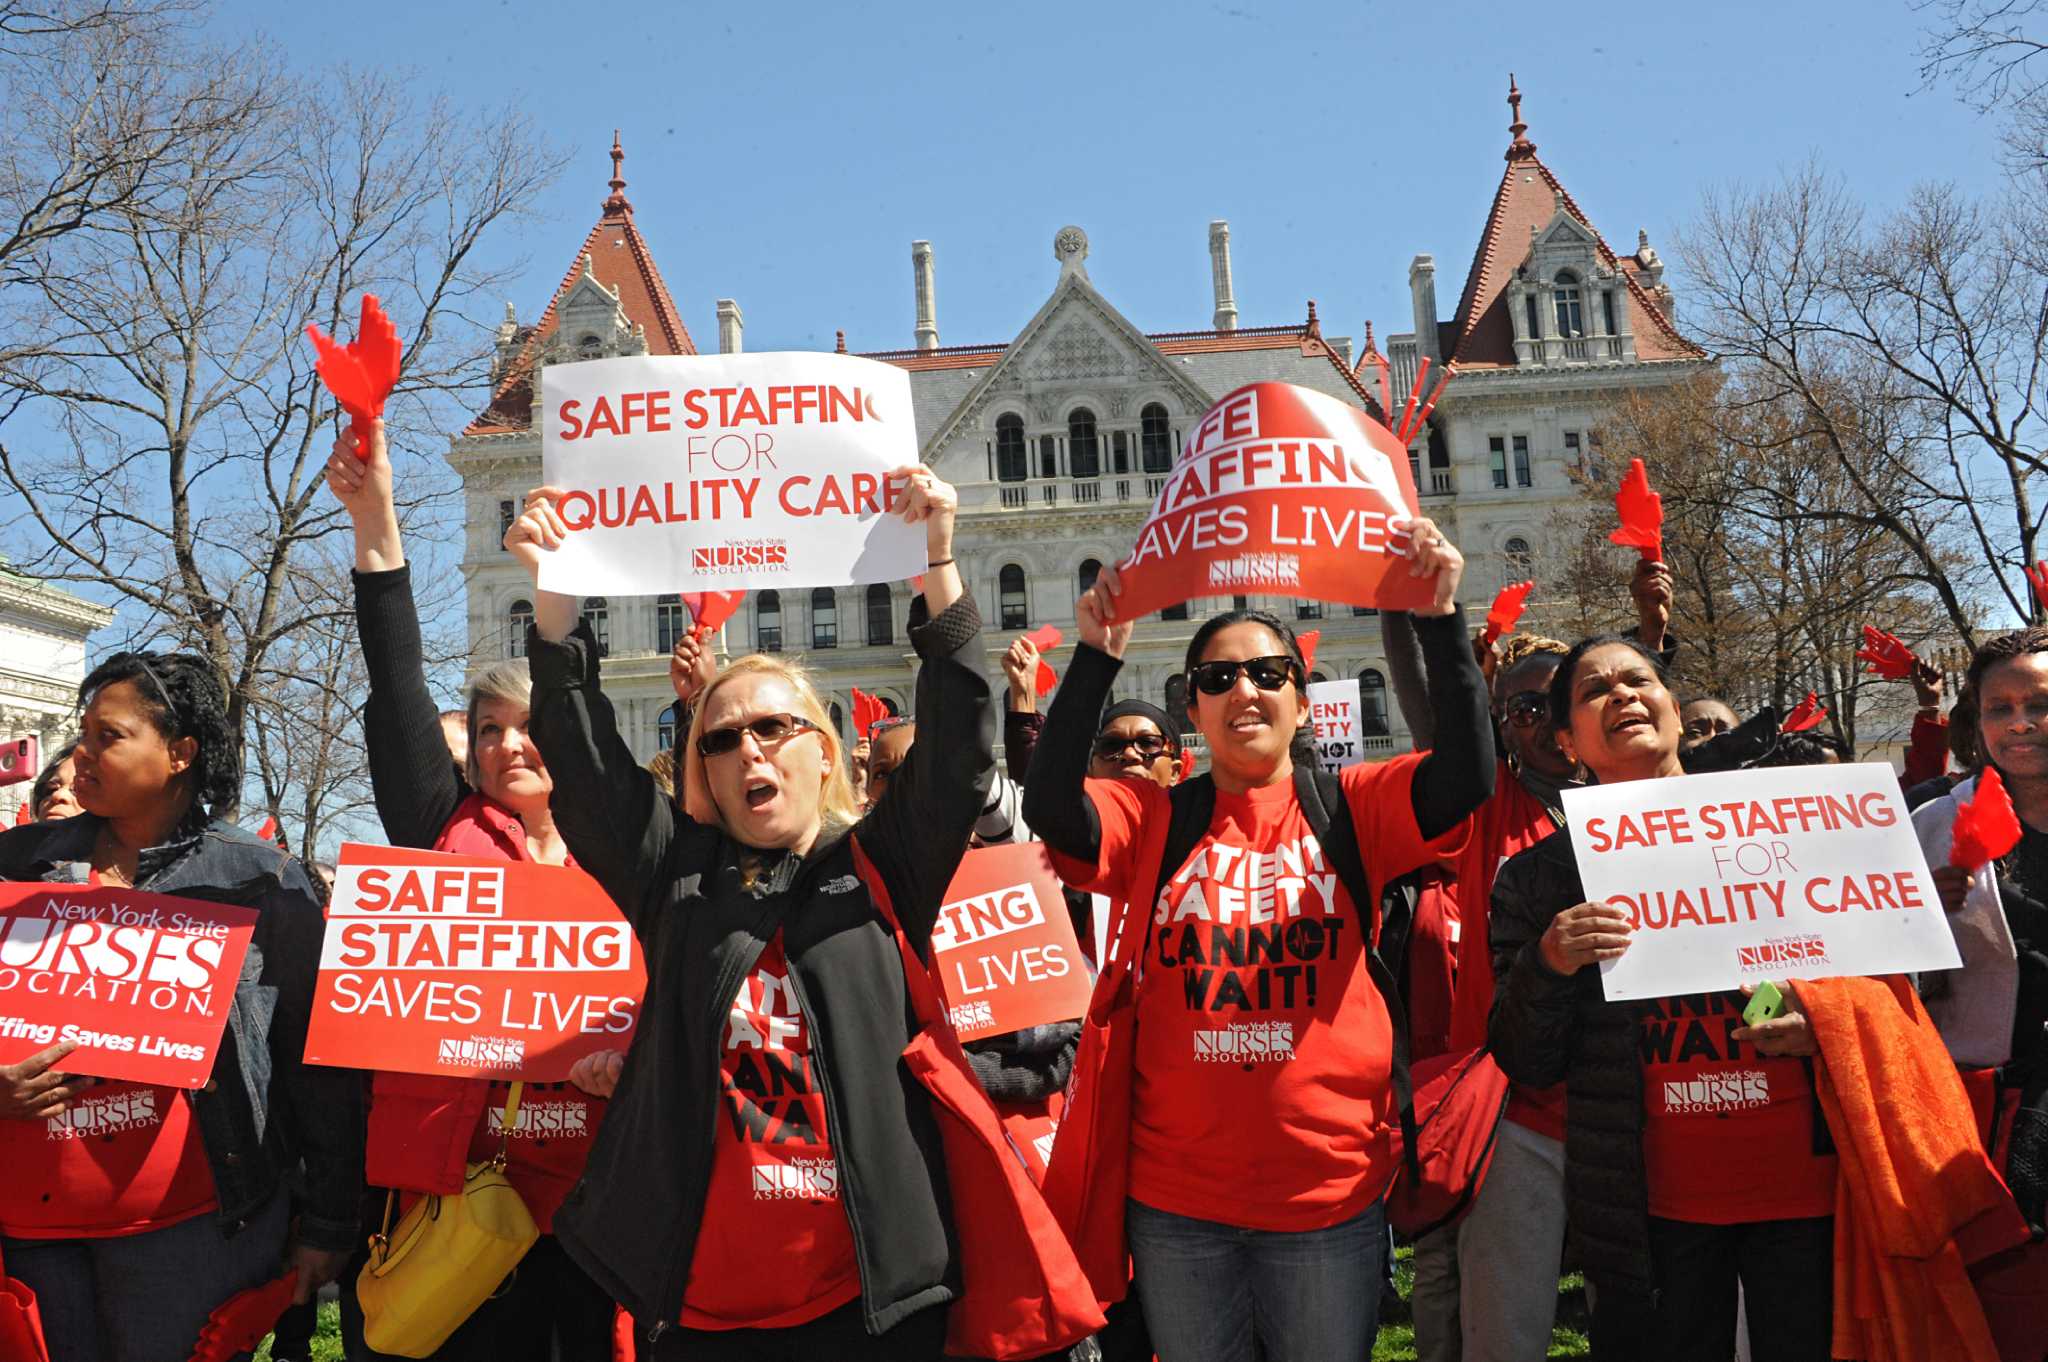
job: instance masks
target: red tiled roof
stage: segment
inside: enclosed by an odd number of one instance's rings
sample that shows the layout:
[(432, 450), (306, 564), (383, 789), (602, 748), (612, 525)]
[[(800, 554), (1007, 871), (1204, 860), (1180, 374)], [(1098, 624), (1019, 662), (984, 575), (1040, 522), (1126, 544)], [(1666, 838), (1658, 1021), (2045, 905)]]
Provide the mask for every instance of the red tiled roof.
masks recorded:
[(621, 308), (629, 322), (644, 327), (650, 355), (694, 354), (698, 353), (633, 216), (632, 206), (625, 196), (621, 167), (623, 155), (615, 135), (612, 193), (602, 204), (602, 214), (579, 248), (537, 324), (524, 332), (522, 346), (504, 372), (488, 406), (463, 433), (467, 436), (523, 431), (531, 427), (532, 368), (540, 348), (557, 327), (557, 307), (582, 274), (584, 257), (588, 255), (595, 280), (618, 293)]
[(1510, 103), (1515, 110), (1512, 142), (1506, 154), (1507, 165), (1474, 257), (1451, 329), (1453, 340), (1442, 349), (1460, 369), (1515, 366), (1513, 326), (1503, 294), (1513, 271), (1526, 256), (1532, 228), (1539, 230), (1555, 216), (1559, 195), (1567, 212), (1593, 232), (1599, 257), (1621, 280), (1638, 359), (1648, 361), (1702, 358), (1706, 352), (1682, 335), (1636, 278), (1634, 258), (1619, 259), (1548, 167), (1541, 161), (1520, 120), (1519, 91), (1511, 85)]

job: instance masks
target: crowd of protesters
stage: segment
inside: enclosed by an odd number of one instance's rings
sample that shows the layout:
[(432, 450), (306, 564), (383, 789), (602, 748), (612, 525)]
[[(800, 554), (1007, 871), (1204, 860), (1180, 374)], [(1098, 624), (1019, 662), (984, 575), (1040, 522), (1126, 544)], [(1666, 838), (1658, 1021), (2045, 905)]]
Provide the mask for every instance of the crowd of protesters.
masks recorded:
[[(1325, 774), (1312, 749), (1302, 642), (1273, 614), (1236, 608), (1196, 626), (1184, 660), (1186, 713), (1113, 697), (1132, 630), (1109, 567), (1077, 603), (1078, 646), (1043, 714), (1031, 640), (1007, 643), (992, 687), (980, 613), (955, 564), (955, 492), (924, 467), (902, 471), (929, 562), (913, 612), (915, 707), (847, 748), (812, 677), (779, 655), (715, 661), (712, 639), (686, 635), (670, 661), (684, 722), (675, 748), (643, 768), (622, 737), (577, 600), (538, 589), (539, 565), (564, 536), (552, 488), (533, 492), (505, 541), (537, 586), (525, 659), (477, 671), (459, 711), (433, 704), (380, 424), (337, 441), (327, 480), (354, 527), (356, 620), (370, 685), (364, 720), (377, 813), (391, 845), (584, 870), (610, 897), (642, 943), (648, 981), (629, 1049), (587, 1056), (561, 1085), (346, 1071), (303, 1062), (326, 890), (299, 860), (218, 818), (240, 785), (221, 681), (194, 655), (118, 653), (84, 680), (81, 732), (32, 786), (34, 823), (0, 834), (0, 880), (121, 886), (258, 910), (213, 1078), (195, 1091), (69, 1075), (64, 1043), (0, 1070), (0, 1273), (36, 1293), (51, 1362), (178, 1362), (222, 1302), (293, 1267), (299, 1301), (338, 1280), (350, 1362), (375, 1359), (353, 1288), (369, 1236), (495, 1156), (540, 1233), (513, 1274), (431, 1353), (442, 1359), (938, 1359), (992, 1336), (1046, 1339), (1048, 1358), (1355, 1362), (1371, 1355), (1394, 1240), (1413, 1246), (1415, 1349), (1424, 1362), (1526, 1362), (1548, 1355), (1563, 1270), (1586, 1274), (1593, 1356), (1612, 1359), (2048, 1358), (2048, 629), (2003, 633), (1980, 646), (1946, 715), (1941, 674), (1921, 666), (1905, 786), (1964, 965), (1917, 979), (1785, 981), (1778, 1016), (1746, 1022), (1743, 993), (1609, 1002), (1598, 969), (1631, 949), (1630, 916), (1582, 890), (1563, 794), (1575, 787), (1850, 758), (1839, 743), (1674, 687), (1671, 574), (1646, 561), (1630, 586), (1638, 623), (1626, 636), (1474, 638), (1460, 604), (1464, 560), (1436, 525), (1417, 520), (1404, 550), (1431, 603), (1381, 620), (1414, 752)], [(1043, 842), (1096, 977), (1086, 1016), (958, 1046), (929, 985), (930, 935), (964, 853), (1028, 839)], [(1485, 1123), (1454, 1209), (1419, 1227), (1391, 1218), (1389, 1195), (1452, 1121)], [(2020, 842), (1980, 876), (1945, 868), (1958, 812), (1992, 770), (2012, 793)], [(1444, 1073), (1495, 1075), (1490, 1105), (1418, 1099)], [(1035, 1118), (1051, 1156), (996, 1121)], [(575, 1108), (574, 1120), (517, 1120), (521, 1106)], [(756, 1039), (782, 1052), (768, 1099)], [(1671, 1102), (1735, 1083), (1744, 1102)]]

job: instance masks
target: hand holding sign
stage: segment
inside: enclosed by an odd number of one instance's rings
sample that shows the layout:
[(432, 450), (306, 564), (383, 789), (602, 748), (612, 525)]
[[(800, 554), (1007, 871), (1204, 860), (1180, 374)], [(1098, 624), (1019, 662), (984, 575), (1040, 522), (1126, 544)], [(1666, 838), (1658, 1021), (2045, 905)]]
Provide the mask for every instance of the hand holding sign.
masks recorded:
[(1620, 958), (1628, 949), (1634, 929), (1626, 912), (1608, 903), (1584, 902), (1561, 912), (1553, 919), (1539, 940), (1539, 952), (1544, 964), (1554, 973), (1567, 976), (1588, 965)]
[(1455, 613), (1457, 590), (1462, 578), (1464, 558), (1430, 519), (1416, 518), (1412, 523), (1406, 551), (1411, 578), (1431, 580), (1434, 584), (1430, 604), (1413, 607), (1411, 613), (1419, 617), (1442, 617)]
[(94, 1078), (57, 1071), (54, 1066), (78, 1048), (76, 1042), (64, 1041), (29, 1056), (14, 1064), (0, 1065), (0, 1120), (25, 1120), (46, 1119), (61, 1115), (74, 1097), (97, 1082)]
[(1637, 548), (1645, 560), (1663, 561), (1661, 532), (1663, 517), (1661, 497), (1650, 488), (1644, 463), (1639, 457), (1632, 461), (1616, 494), (1615, 502), (1620, 524), (1609, 536), (1610, 541), (1618, 545)]
[(374, 295), (364, 294), (357, 338), (344, 347), (337, 345), (312, 324), (306, 330), (318, 353), (316, 372), (331, 395), (350, 416), (357, 435), (353, 444), (358, 458), (367, 459), (370, 453), (360, 434), (381, 418), (386, 402), (399, 377), (402, 347), (392, 324)]
[(1120, 603), (1123, 588), (1119, 571), (1115, 566), (1105, 565), (1099, 573), (1096, 582), (1076, 603), (1076, 617), (1080, 642), (1116, 658), (1121, 658), (1135, 628), (1136, 614), (1120, 617), (1123, 608)]

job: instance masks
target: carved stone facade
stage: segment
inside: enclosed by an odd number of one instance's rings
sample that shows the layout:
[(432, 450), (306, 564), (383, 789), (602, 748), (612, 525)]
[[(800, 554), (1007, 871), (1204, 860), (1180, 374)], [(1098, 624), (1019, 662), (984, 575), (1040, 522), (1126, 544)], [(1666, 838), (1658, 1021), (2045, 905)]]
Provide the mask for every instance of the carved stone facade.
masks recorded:
[[(45, 759), (76, 734), (76, 689), (85, 676), (86, 642), (91, 633), (110, 622), (114, 612), (68, 593), (0, 567), (0, 742), (37, 735)], [(0, 826), (11, 826), (31, 787), (27, 782), (0, 788)]]
[[(1075, 601), (1095, 567), (1127, 552), (1188, 428), (1216, 398), (1250, 381), (1307, 385), (1363, 408), (1378, 403), (1371, 329), (1356, 361), (1348, 338), (1324, 336), (1312, 302), (1303, 324), (1239, 328), (1227, 223), (1209, 223), (1213, 328), (1146, 335), (1125, 318), (1088, 278), (1089, 238), (1077, 225), (1060, 228), (1052, 244), (1059, 271), (1037, 311), (1007, 343), (940, 347), (932, 245), (913, 242), (914, 345), (868, 355), (909, 371), (923, 460), (962, 491), (959, 562), (989, 624), (986, 666), (1000, 687), (999, 655), (1018, 631), (1052, 622), (1073, 638)], [(1516, 94), (1509, 163), (1454, 319), (1438, 321), (1432, 258), (1419, 256), (1409, 272), (1417, 329), (1389, 340), (1387, 360), (1404, 395), (1420, 358), (1457, 360), (1458, 376), (1411, 455), (1426, 513), (1443, 523), (1471, 560), (1466, 598), (1482, 606), (1497, 586), (1521, 575), (1562, 501), (1578, 497), (1570, 466), (1588, 461), (1601, 416), (1623, 392), (1676, 379), (1707, 361), (1676, 329), (1654, 251), (1616, 258), (1534, 153)], [(508, 655), (523, 637), (528, 585), (498, 543), (513, 506), (540, 475), (540, 449), (530, 410), (547, 362), (590, 354), (694, 352), (640, 237), (615, 168), (612, 199), (538, 325), (506, 324), (491, 405), (450, 449), (467, 491), (470, 640), (479, 664)], [(803, 655), (842, 703), (854, 685), (907, 710), (915, 666), (903, 632), (910, 588), (898, 585), (754, 593), (724, 631), (729, 654), (769, 648)], [(609, 641), (606, 686), (634, 748), (649, 756), (663, 743), (671, 698), (664, 659), (679, 607), (647, 598), (587, 604)], [(1385, 750), (1405, 736), (1388, 694), (1377, 619), (1346, 607), (1254, 598), (1303, 630), (1320, 628), (1319, 677), (1361, 679)], [(1223, 601), (1193, 601), (1183, 617), (1142, 624), (1119, 680), (1118, 693), (1164, 702), (1194, 627)]]

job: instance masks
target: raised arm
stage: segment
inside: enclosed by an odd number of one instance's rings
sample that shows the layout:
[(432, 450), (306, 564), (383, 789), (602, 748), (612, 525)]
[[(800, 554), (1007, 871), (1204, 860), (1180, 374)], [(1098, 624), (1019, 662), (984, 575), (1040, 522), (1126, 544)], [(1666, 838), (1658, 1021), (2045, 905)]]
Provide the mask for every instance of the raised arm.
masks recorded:
[(352, 432), (337, 440), (327, 464), (328, 485), (350, 515), (354, 532), (356, 621), (370, 683), (363, 721), (375, 802), (388, 840), (398, 846), (430, 848), (470, 789), (456, 773), (425, 678), (420, 630), (393, 499), (391, 472), (382, 420), (372, 425), (367, 462), (354, 456)]
[(1423, 657), (1411, 617), (1406, 611), (1386, 610), (1378, 615), (1391, 688), (1417, 751), (1428, 751), (1434, 744), (1435, 716), (1428, 702)]
[[(1090, 747), (1136, 621), (1115, 622), (1120, 579), (1114, 566), (1105, 566), (1076, 606), (1078, 645), (1048, 714), (1032, 759), (1032, 778), (1025, 783), (1024, 815), (1027, 823), (1055, 854), (1086, 865), (1098, 866), (1101, 852), (1101, 821), (1086, 786)], [(1077, 866), (1062, 868), (1063, 877)]]
[(1418, 766), (1410, 790), (1417, 827), (1425, 839), (1435, 839), (1453, 828), (1492, 794), (1496, 772), (1485, 683), (1472, 651), (1457, 594), (1465, 564), (1461, 554), (1431, 521), (1419, 518), (1413, 522), (1408, 555), (1413, 576), (1435, 578), (1432, 604), (1413, 611), (1415, 633), (1422, 649), (1431, 706), (1435, 713), (1434, 745)]

